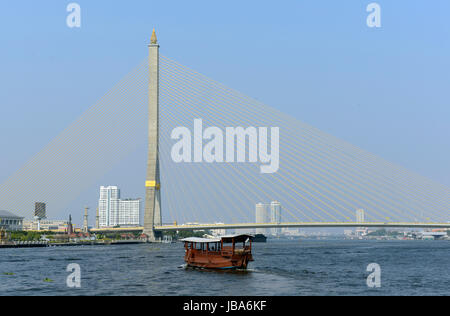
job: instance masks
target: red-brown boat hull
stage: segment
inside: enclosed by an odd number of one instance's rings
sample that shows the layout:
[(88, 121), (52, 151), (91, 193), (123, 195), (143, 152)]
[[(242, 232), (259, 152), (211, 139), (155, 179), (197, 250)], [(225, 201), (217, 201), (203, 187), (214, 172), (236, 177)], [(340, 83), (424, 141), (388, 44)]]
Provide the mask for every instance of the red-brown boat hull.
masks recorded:
[(188, 266), (200, 268), (211, 269), (246, 269), (249, 261), (253, 261), (251, 253), (246, 251), (241, 253), (227, 254), (220, 252), (214, 252), (200, 251), (188, 249), (185, 255), (185, 261)]

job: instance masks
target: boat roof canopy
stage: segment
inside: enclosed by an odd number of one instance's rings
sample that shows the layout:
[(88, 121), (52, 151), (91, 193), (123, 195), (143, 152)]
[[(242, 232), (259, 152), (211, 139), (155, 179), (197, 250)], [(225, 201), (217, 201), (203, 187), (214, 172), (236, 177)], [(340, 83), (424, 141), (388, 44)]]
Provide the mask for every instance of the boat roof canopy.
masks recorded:
[(184, 242), (203, 243), (208, 243), (221, 242), (222, 239), (225, 243), (230, 243), (234, 238), (235, 242), (245, 242), (250, 239), (254, 239), (252, 235), (244, 234), (238, 234), (236, 235), (229, 235), (221, 236), (217, 238), (207, 238), (191, 237), (182, 239), (180, 240)]
[(182, 239), (180, 240), (184, 242), (203, 243), (208, 243), (219, 242), (222, 240), (219, 238), (204, 238), (194, 237), (191, 237)]
[(237, 234), (233, 235), (229, 235), (221, 236), (221, 239), (226, 243), (230, 243), (234, 239), (235, 242), (245, 242), (248, 240), (252, 240), (253, 238), (253, 236), (248, 234)]

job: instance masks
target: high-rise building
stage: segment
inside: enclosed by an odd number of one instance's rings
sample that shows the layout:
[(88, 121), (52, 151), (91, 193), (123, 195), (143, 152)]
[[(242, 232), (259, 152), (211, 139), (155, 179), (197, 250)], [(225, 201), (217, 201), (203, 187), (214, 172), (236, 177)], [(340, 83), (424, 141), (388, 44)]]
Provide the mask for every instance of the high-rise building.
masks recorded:
[[(365, 221), (365, 213), (363, 209), (357, 209), (356, 212), (356, 221), (359, 223), (364, 223)], [(363, 227), (357, 227), (355, 232), (356, 234), (356, 236), (363, 236), (367, 234), (367, 228)]]
[[(256, 223), (268, 223), (270, 218), (269, 213), (269, 204), (259, 203), (255, 205), (255, 215)], [(268, 230), (269, 229), (263, 228), (257, 228), (255, 231), (256, 234), (267, 234)]]
[(120, 199), (120, 189), (116, 186), (100, 186), (100, 196), (98, 208), (99, 218), (99, 227), (129, 226), (139, 226), (140, 222), (140, 199)]
[(365, 213), (363, 209), (359, 209), (357, 210), (356, 211), (356, 221), (361, 223), (365, 222)]
[(123, 226), (139, 226), (140, 222), (140, 199), (124, 199), (119, 202), (118, 225)]
[[(272, 201), (270, 205), (270, 222), (273, 223), (277, 223), (277, 224), (281, 223), (281, 203), (277, 201)], [(281, 233), (281, 228), (273, 228), (272, 230), (272, 234), (275, 235), (280, 235)]]
[(40, 219), (46, 219), (46, 204), (42, 202), (35, 202), (34, 218), (35, 217), (36, 217)]
[(106, 187), (101, 185), (100, 190), (100, 195), (98, 209), (99, 207), (100, 223), (100, 227), (109, 227), (117, 225), (115, 220), (117, 217), (118, 212), (120, 195), (120, 191), (117, 186), (110, 186)]

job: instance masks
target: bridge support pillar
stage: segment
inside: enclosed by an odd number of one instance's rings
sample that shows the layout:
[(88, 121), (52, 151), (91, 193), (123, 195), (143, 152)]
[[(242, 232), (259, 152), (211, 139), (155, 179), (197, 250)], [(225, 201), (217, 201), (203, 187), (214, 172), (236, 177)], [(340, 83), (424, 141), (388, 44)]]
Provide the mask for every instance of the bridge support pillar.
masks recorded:
[(161, 196), (160, 191), (161, 187), (160, 182), (159, 153), (159, 47), (154, 29), (149, 46), (149, 112), (148, 129), (148, 148), (147, 171), (145, 187), (146, 189), (145, 206), (144, 221), (144, 232), (148, 237), (148, 242), (157, 242), (161, 235), (160, 233), (154, 231), (154, 226), (161, 225)]
[(163, 237), (162, 232), (153, 230), (151, 232), (145, 231), (147, 232), (143, 232), (148, 236), (147, 238), (147, 242), (152, 243), (157, 243), (162, 241)]

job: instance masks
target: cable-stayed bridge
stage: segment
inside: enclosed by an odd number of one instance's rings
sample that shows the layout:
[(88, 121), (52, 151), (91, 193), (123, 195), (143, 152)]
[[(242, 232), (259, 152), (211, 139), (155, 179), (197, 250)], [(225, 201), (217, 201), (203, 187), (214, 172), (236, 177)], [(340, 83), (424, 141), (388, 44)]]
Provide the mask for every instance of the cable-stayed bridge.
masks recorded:
[[(0, 208), (9, 209), (26, 217), (34, 201), (46, 201), (55, 216), (63, 212), (79, 194), (93, 188), (101, 177), (115, 168), (142, 168), (142, 177), (133, 180), (152, 192), (159, 192), (161, 218), (152, 217), (151, 225), (155, 231), (193, 229), (277, 227), (421, 227), (437, 228), (449, 227), (450, 188), (401, 167), (315, 128), (205, 76), (169, 58), (157, 54), (158, 76), (151, 72), (152, 64), (146, 60), (132, 71), (99, 101), (18, 171), (0, 185)], [(226, 162), (226, 140), (204, 134), (208, 128), (225, 133), (228, 127), (254, 128), (259, 132), (261, 127), (266, 127), (271, 140), (270, 127), (279, 128), (279, 166), (275, 173), (261, 173), (261, 166), (269, 164), (260, 159), (250, 163), (251, 136), (242, 141), (247, 153), (243, 162)], [(143, 156), (149, 147), (149, 117), (159, 124), (157, 156), (159, 179), (146, 177), (145, 166), (120, 166), (121, 161), (135, 151)], [(278, 223), (255, 223), (255, 204), (261, 202), (267, 203), (276, 200), (282, 204), (282, 220)], [(180, 151), (192, 160), (178, 162), (173, 159), (174, 146), (181, 139), (172, 133), (181, 126), (191, 132), (190, 155)], [(195, 120), (201, 120), (200, 140), (202, 144), (202, 160), (195, 162)], [(213, 140), (217, 141), (212, 151), (215, 161), (206, 161), (205, 154)], [(364, 209), (366, 220), (363, 224), (355, 221), (356, 209)], [(149, 100), (157, 97), (158, 112), (155, 116), (149, 109)], [(258, 133), (257, 153), (260, 154), (261, 141)], [(157, 81), (157, 89), (150, 87), (152, 79)], [(161, 225), (164, 223), (180, 223), (176, 225)], [(269, 140), (265, 151), (270, 152)], [(149, 205), (148, 195), (144, 205)], [(210, 223), (193, 225), (188, 223)]]

